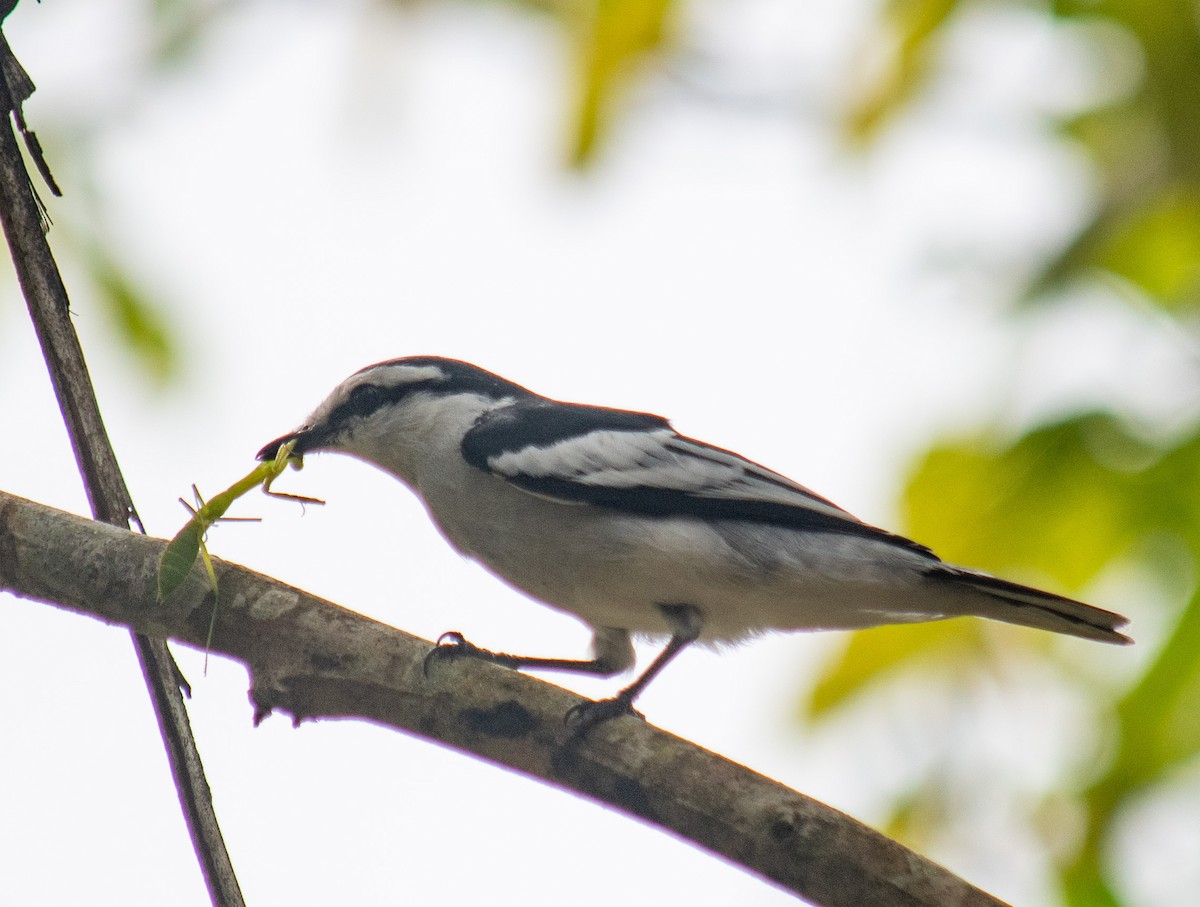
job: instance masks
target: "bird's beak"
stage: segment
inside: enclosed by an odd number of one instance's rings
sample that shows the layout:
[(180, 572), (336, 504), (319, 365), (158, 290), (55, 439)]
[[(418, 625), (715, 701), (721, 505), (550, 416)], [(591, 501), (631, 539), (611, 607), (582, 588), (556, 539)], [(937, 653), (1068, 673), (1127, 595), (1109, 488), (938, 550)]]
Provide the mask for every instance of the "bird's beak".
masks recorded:
[(256, 455), (257, 460), (265, 462), (274, 460), (277, 456), (280, 448), (286, 443), (294, 441), (295, 445), (292, 451), (293, 455), (301, 455), (311, 449), (313, 440), (311, 429), (301, 428), (274, 440), (263, 447)]

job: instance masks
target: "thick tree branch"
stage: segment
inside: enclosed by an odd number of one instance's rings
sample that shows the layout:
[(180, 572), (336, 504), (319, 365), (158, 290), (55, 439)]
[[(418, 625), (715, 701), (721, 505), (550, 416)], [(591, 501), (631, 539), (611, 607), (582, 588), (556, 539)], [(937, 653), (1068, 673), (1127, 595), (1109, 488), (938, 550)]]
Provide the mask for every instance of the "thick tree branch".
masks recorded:
[[(42, 350), (94, 517), (121, 528), (137, 515), (103, 423), (80, 344), (70, 319), (68, 295), (43, 231), (43, 219), (8, 118), (0, 129), (0, 220)], [(211, 804), (211, 796), (183, 702), (179, 674), (164, 640), (135, 634), (133, 640), (153, 705), (189, 832), (212, 900), (223, 907), (240, 907), (244, 902)], [(25, 74), (0, 35), (0, 70), (0, 109), (21, 121), (20, 103), (34, 88), (26, 75), (19, 99), (9, 96), (11, 73)]]
[[(607, 804), (697, 844), (820, 905), (839, 907), (995, 907), (1002, 903), (850, 817), (629, 716), (600, 725), (578, 740), (562, 720), (579, 697), (534, 678), (481, 662), (465, 660), (437, 663), (426, 678), (422, 664), (431, 644), (234, 564), (214, 561), (221, 592), (212, 651), (241, 661), (249, 668), (257, 719), (278, 708), (300, 719), (343, 717), (361, 718), (428, 738)], [(212, 614), (213, 595), (199, 566), (164, 605), (156, 602), (156, 570), (165, 542), (105, 526), (0, 492), (0, 589), (55, 604), (151, 635), (202, 646)]]

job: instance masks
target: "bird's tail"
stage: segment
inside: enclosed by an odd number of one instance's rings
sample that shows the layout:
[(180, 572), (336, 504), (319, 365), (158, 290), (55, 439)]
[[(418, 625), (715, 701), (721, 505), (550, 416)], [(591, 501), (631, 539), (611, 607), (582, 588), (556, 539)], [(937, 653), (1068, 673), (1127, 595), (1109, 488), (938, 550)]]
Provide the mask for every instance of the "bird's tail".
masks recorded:
[(1131, 644), (1133, 640), (1118, 630), (1129, 623), (1124, 616), (1065, 597), (975, 571), (946, 564), (938, 564), (926, 573), (929, 580), (953, 585), (959, 589), (968, 588), (981, 595), (975, 596), (971, 613), (1009, 623), (1115, 644)]

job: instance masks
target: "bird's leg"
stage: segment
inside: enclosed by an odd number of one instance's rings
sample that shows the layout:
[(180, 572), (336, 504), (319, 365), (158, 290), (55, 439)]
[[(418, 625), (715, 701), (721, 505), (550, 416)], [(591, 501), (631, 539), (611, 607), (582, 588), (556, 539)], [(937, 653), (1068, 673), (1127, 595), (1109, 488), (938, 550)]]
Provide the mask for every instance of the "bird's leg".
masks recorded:
[(633, 648), (627, 631), (610, 628), (599, 628), (594, 631), (592, 659), (564, 659), (521, 656), (487, 650), (476, 646), (465, 639), (461, 633), (452, 630), (438, 638), (436, 646), (427, 654), (424, 665), (425, 673), (428, 677), (430, 663), (438, 659), (445, 658), (470, 657), (514, 669), (533, 669), (558, 670), (612, 676), (630, 668), (634, 662)]
[(569, 709), (564, 720), (576, 727), (578, 734), (597, 724), (625, 714), (631, 714), (641, 717), (632, 704), (635, 698), (643, 692), (646, 687), (680, 652), (698, 638), (702, 630), (703, 622), (700, 610), (694, 606), (685, 604), (658, 605), (674, 632), (667, 645), (640, 676), (611, 699), (583, 702)]

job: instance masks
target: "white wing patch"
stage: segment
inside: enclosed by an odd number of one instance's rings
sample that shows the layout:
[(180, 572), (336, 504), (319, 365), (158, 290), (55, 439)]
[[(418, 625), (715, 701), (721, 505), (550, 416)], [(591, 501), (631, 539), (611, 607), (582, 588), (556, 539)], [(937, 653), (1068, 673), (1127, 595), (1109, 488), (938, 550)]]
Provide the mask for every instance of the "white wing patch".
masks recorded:
[(531, 446), (489, 457), (488, 464), (493, 471), (508, 477), (556, 478), (603, 487), (626, 488), (647, 485), (660, 488), (687, 489), (694, 484), (681, 475), (670, 475), (663, 457), (664, 441), (675, 436), (670, 429), (663, 429), (651, 432), (635, 432), (612, 430), (599, 430), (562, 440), (545, 447)]
[(731, 453), (680, 436), (668, 427), (651, 431), (597, 430), (540, 447), (530, 446), (490, 456), (486, 462), (492, 471), (507, 478), (555, 479), (584, 487), (679, 492), (699, 498), (768, 502), (822, 512), (852, 522), (858, 522), (853, 516), (795, 482)]

